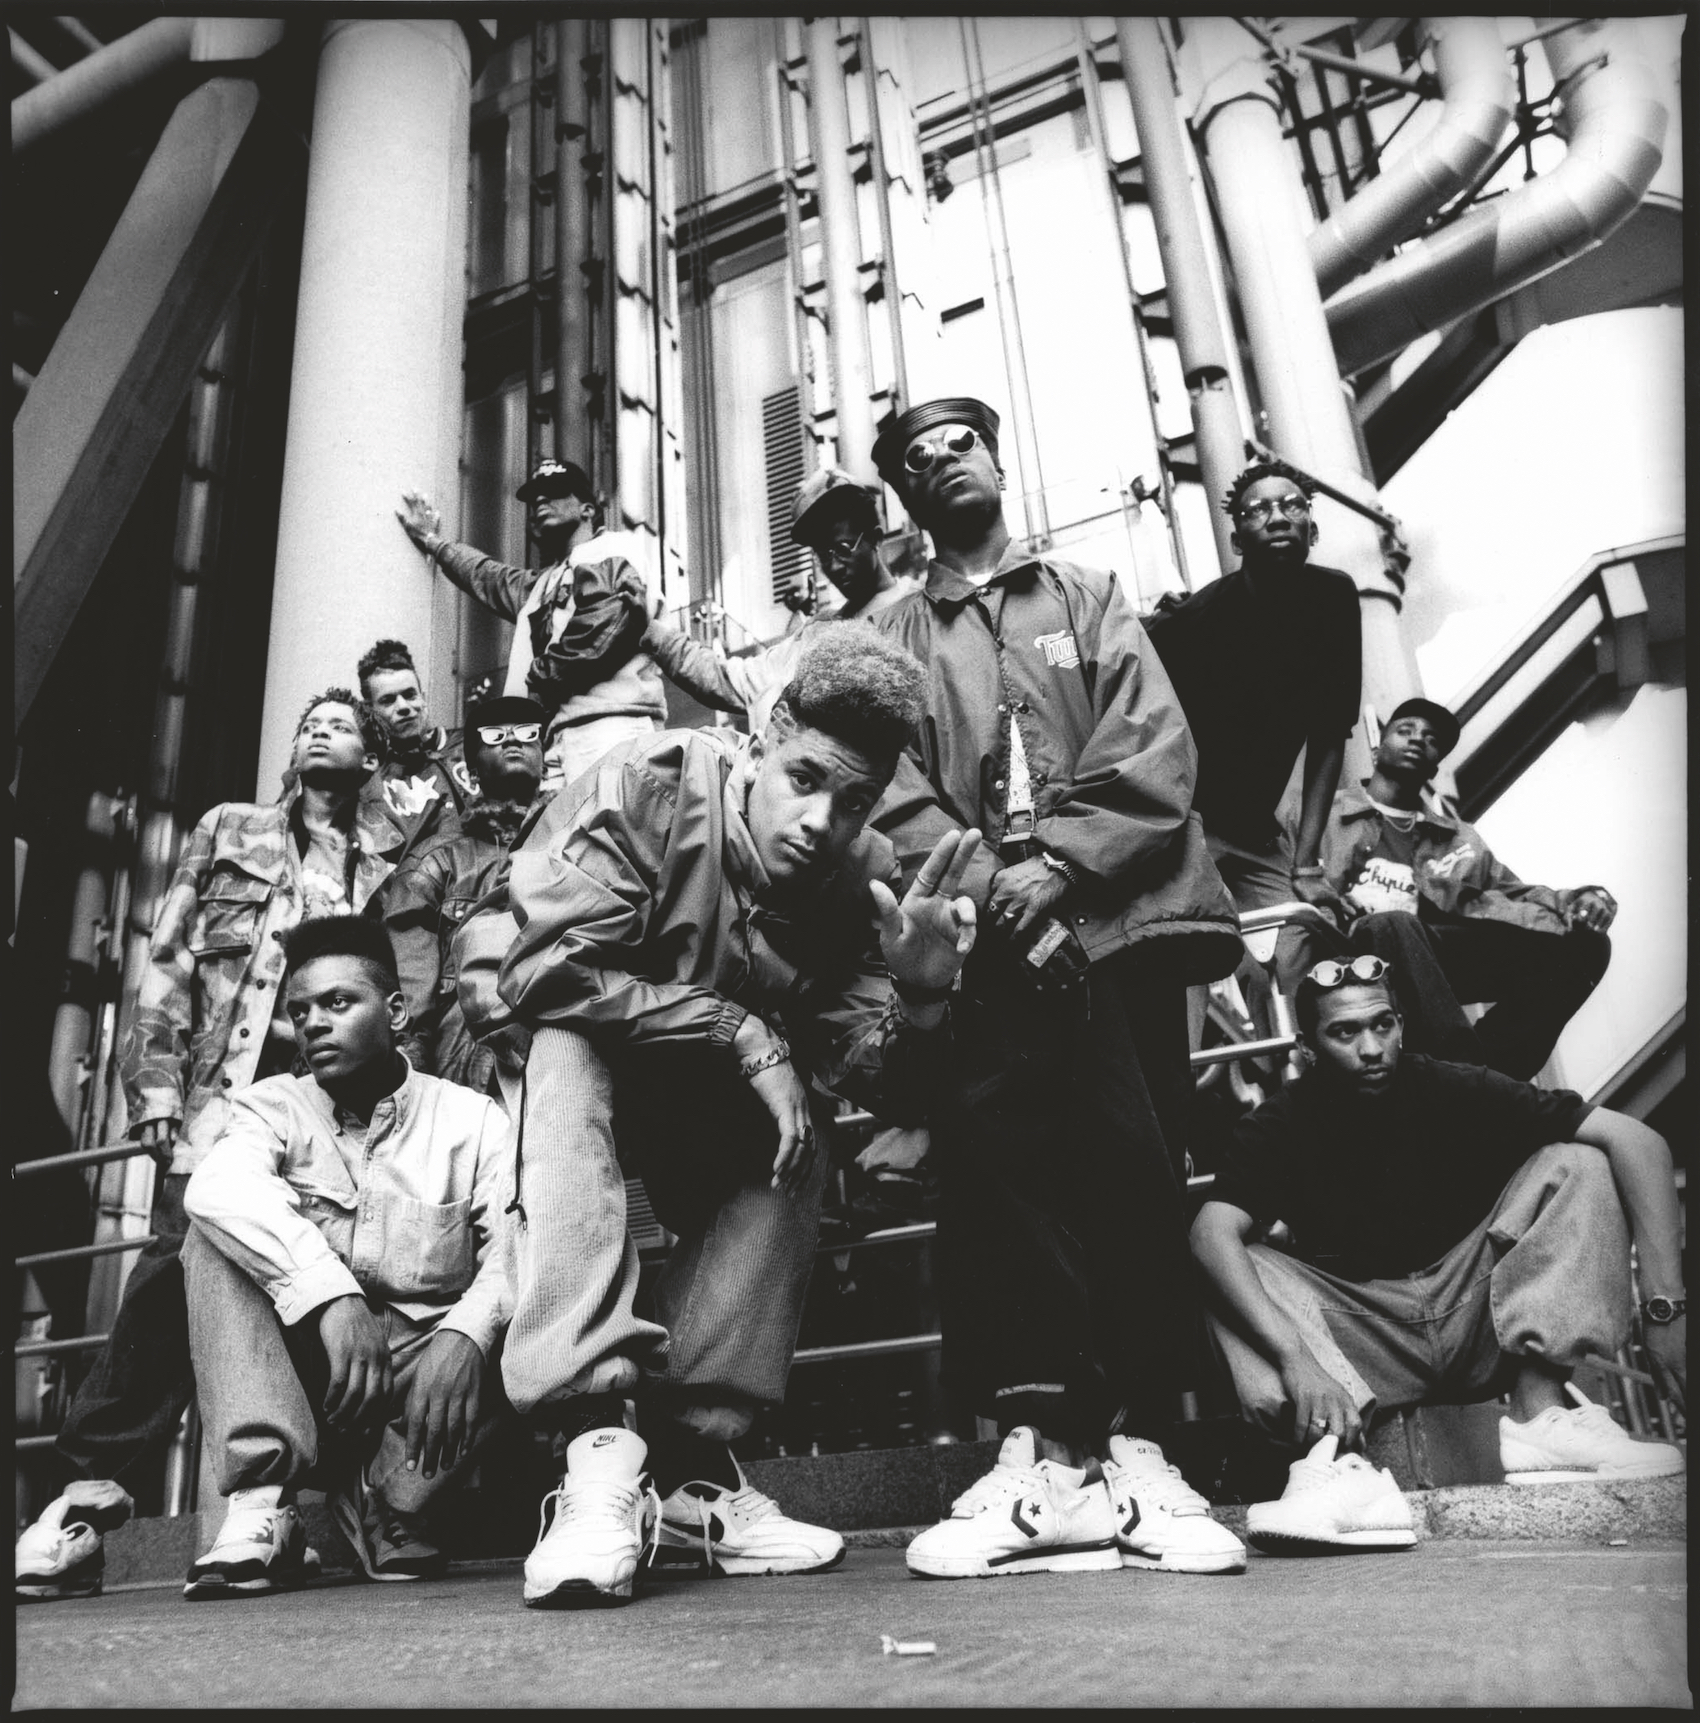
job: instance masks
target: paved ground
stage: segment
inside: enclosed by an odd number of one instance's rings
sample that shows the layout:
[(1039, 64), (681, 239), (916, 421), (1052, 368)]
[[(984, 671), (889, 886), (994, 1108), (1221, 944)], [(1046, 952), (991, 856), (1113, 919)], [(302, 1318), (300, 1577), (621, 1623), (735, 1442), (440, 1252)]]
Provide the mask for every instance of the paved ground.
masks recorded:
[[(130, 1590), (79, 1603), (29, 1606), (18, 1611), (16, 1708), (126, 1705), (199, 1706), (978, 1705), (1688, 1706), (1685, 1551), (1672, 1544), (1619, 1548), (1439, 1539), (1406, 1554), (1303, 1560), (1257, 1557), (1243, 1578), (1186, 1579), (1132, 1572), (943, 1583), (908, 1579), (898, 1550), (855, 1550), (836, 1574), (793, 1580), (666, 1578), (625, 1610), (567, 1614), (524, 1611), (516, 1563), (456, 1574), (438, 1583), (379, 1586), (332, 1580), (299, 1595), (191, 1606), (167, 1589)], [(934, 1657), (882, 1656), (880, 1635), (937, 1641)]]

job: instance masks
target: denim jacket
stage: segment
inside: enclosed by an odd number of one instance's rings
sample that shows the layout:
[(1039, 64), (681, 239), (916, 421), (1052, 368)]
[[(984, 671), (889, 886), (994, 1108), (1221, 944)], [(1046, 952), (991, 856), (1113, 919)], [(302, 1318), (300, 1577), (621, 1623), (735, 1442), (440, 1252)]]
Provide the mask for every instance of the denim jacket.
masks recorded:
[[(304, 915), (300, 855), (292, 830), (301, 792), (297, 786), (276, 804), (220, 803), (203, 817), (185, 842), (176, 874), (161, 905), (122, 1053), (122, 1075), (131, 1128), (159, 1118), (180, 1120), (172, 1172), (190, 1174), (209, 1149), (227, 1119), (232, 1094), (254, 1081), (284, 969), (283, 940)], [(380, 808), (361, 798), (352, 835), (354, 909), (362, 912), (390, 874), (404, 835)]]
[(255, 1085), (232, 1101), (222, 1131), (186, 1187), (185, 1210), (212, 1242), (272, 1298), (282, 1323), (290, 1326), (338, 1296), (369, 1296), (404, 1312), (411, 1320), (459, 1330), (487, 1353), (513, 1313), (505, 1264), (503, 1204), (512, 1167), (511, 1130), (498, 1104), (455, 1084), (408, 1069), (401, 1086), (379, 1102), (364, 1133), (311, 1077), (278, 1076)]

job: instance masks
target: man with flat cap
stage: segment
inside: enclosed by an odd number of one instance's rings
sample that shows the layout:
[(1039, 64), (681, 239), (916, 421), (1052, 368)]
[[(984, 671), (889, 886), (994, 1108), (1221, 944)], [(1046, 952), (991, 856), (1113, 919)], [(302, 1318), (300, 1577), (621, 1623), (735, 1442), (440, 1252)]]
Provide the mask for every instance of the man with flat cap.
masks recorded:
[[(877, 487), (859, 482), (840, 466), (819, 468), (799, 489), (793, 502), (791, 538), (814, 552), (824, 576), (843, 599), (839, 608), (817, 621), (867, 619), (897, 601), (910, 588), (886, 567), (880, 555), (881, 521)], [(652, 618), (641, 643), (668, 679), (711, 709), (747, 714), (751, 734), (762, 731), (777, 695), (791, 677), (806, 645), (813, 639), (812, 624), (805, 620), (769, 646), (729, 659), (670, 624)]]
[[(1114, 576), (1014, 544), (1003, 516), (996, 413), (979, 399), (925, 402), (885, 422), (874, 462), (935, 547), (925, 586), (878, 614), (874, 623), (928, 668), (928, 708), (918, 733), (918, 759), (945, 815), (962, 828), (980, 828), (1003, 864), (990, 883), (980, 942), (964, 968), (942, 1096), (929, 1116), (942, 1193), (938, 1235), (946, 1371), (1005, 1440), (996, 1466), (908, 1548), (909, 1568), (933, 1578), (1133, 1566), (1197, 1573), (1243, 1570), (1245, 1551), (1163, 1456), (1161, 1443), (1185, 1392), (1198, 1386), (1202, 1324), (1187, 1245), (1183, 1169), (1190, 1092), (1185, 987), (1231, 971), (1242, 950), (1233, 909), (1191, 807), (1197, 755), (1174, 689)], [(900, 827), (885, 827), (903, 857), (917, 848)]]
[[(1370, 778), (1336, 794), (1320, 852), (1326, 878), (1354, 916), (1347, 934), (1352, 950), (1372, 952), (1396, 964), (1406, 1013), (1405, 1049), (1456, 1063), (1487, 1066), (1515, 1079), (1531, 1080), (1548, 1059), (1565, 1025), (1596, 987), (1610, 961), (1609, 929), (1617, 913), (1616, 900), (1600, 885), (1559, 890), (1524, 882), (1498, 860), (1475, 828), (1422, 795), (1461, 733), (1457, 717), (1445, 707), (1419, 697), (1398, 705), (1381, 733)], [(1460, 1003), (1493, 1003), (1472, 1027)]]
[(479, 793), (462, 813), (455, 837), (400, 866), (384, 894), (385, 916), (410, 1021), (400, 1046), (414, 1068), (495, 1096), (500, 1096), (495, 1049), (472, 1039), (459, 1007), (451, 942), (462, 921), (505, 873), (509, 848), (537, 799), (543, 766), (543, 736), (548, 714), (535, 700), (493, 694), (468, 704), (464, 737), (465, 755)]
[(595, 531), (593, 487), (584, 471), (573, 463), (545, 457), (515, 495), (528, 506), (539, 550), (547, 561), (542, 569), (515, 567), (441, 537), (441, 515), (426, 496), (407, 491), (397, 517), (415, 544), (453, 583), (515, 626), (503, 694), (536, 699), (549, 714), (545, 737), (543, 790), (549, 794), (591, 767), (607, 750), (628, 739), (662, 728), (667, 713), (660, 670), (640, 646), (649, 611), (647, 553), (637, 534)]

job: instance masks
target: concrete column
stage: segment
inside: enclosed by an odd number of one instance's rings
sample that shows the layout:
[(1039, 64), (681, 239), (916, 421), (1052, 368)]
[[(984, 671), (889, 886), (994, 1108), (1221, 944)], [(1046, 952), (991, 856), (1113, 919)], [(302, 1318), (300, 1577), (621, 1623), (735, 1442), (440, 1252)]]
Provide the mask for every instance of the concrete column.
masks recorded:
[[(1205, 81), (1196, 121), (1207, 158), (1273, 448), (1302, 467), (1369, 502), (1375, 493), (1365, 474), (1306, 242), (1303, 195), (1298, 164), (1283, 137), (1278, 99), (1266, 68), (1232, 18), (1195, 20)], [(1321, 496), (1315, 508), (1320, 537), (1316, 559), (1351, 574), (1363, 599), (1363, 701), (1382, 713), (1421, 689), (1415, 663), (1398, 621), (1404, 582), (1388, 565), (1375, 523)]]
[(380, 18), (336, 20), (326, 25), (318, 70), (257, 793), (262, 801), (276, 795), (300, 706), (326, 684), (352, 685), (358, 656), (379, 636), (399, 637), (412, 647), (435, 720), (452, 723), (455, 594), (410, 545), (393, 516), (403, 488), (421, 488), (437, 502), (452, 537), (459, 509), (470, 79), (470, 47), (452, 21)]
[(856, 194), (849, 163), (849, 119), (843, 72), (838, 51), (838, 18), (814, 18), (803, 27), (809, 74), (809, 119), (818, 206), (823, 239), (839, 463), (855, 474), (871, 474), (874, 421), (871, 399), (872, 367), (860, 271), (862, 256), (857, 217)]

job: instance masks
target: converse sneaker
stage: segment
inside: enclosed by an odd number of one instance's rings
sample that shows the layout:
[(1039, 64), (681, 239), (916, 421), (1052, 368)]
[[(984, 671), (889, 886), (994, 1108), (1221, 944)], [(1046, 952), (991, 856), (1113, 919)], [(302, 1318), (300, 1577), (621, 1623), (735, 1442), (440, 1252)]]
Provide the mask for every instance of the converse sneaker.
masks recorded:
[(543, 1500), (538, 1541), (524, 1567), (524, 1600), (528, 1608), (615, 1604), (630, 1600), (639, 1568), (652, 1553), (660, 1529), (660, 1506), (652, 1478), (643, 1470), (648, 1448), (640, 1437), (623, 1427), (587, 1431), (568, 1444), (566, 1472), (559, 1487)]
[(687, 1482), (671, 1493), (662, 1504), (656, 1559), (667, 1560), (669, 1551), (688, 1552), (693, 1560), (700, 1554), (703, 1564), (729, 1576), (817, 1573), (837, 1566), (845, 1555), (844, 1541), (836, 1532), (789, 1519), (771, 1498), (752, 1487), (737, 1466), (737, 1489), (702, 1481)]
[(123, 1524), (133, 1512), (133, 1499), (117, 1484), (103, 1479), (73, 1482), (20, 1537), (15, 1547), (15, 1597), (20, 1601), (39, 1601), (101, 1595), (104, 1570), (103, 1535)]
[(1290, 1465), (1288, 1483), (1280, 1500), (1252, 1505), (1247, 1514), (1247, 1537), (1260, 1549), (1276, 1554), (1331, 1553), (1338, 1550), (1392, 1550), (1412, 1547), (1417, 1541), (1410, 1507), (1390, 1473), (1357, 1454), (1336, 1457), (1337, 1437), (1325, 1435), (1306, 1456)]
[(272, 1485), (233, 1491), (228, 1498), (225, 1520), (212, 1548), (191, 1566), (185, 1583), (184, 1596), (194, 1601), (239, 1595), (261, 1595), (302, 1586), (307, 1572), (305, 1533), (301, 1518), (292, 1500), (285, 1500), (283, 1486)]
[(1038, 1432), (1023, 1425), (1004, 1438), (996, 1466), (955, 1501), (949, 1518), (921, 1533), (906, 1549), (907, 1566), (918, 1575), (941, 1578), (978, 1577), (1036, 1572), (1118, 1569), (1122, 1561), (1116, 1547), (1116, 1522), (1102, 1468), (1094, 1460), (1081, 1470), (1039, 1457)]
[(1658, 1477), (1683, 1472), (1686, 1463), (1681, 1450), (1668, 1444), (1634, 1439), (1614, 1421), (1606, 1407), (1588, 1400), (1571, 1382), (1565, 1388), (1577, 1405), (1573, 1408), (1550, 1408), (1528, 1422), (1519, 1424), (1502, 1415), (1499, 1425), (1500, 1456), (1508, 1484), (1527, 1485), (1567, 1481)]
[(376, 1581), (393, 1582), (440, 1576), (447, 1568), (447, 1558), (428, 1536), (423, 1516), (405, 1514), (391, 1507), (369, 1484), (362, 1467), (332, 1493), (327, 1503), (335, 1523), (345, 1536), (366, 1575)]
[(1185, 1481), (1177, 1467), (1166, 1462), (1160, 1447), (1153, 1442), (1118, 1435), (1110, 1438), (1110, 1459), (1103, 1465), (1117, 1525), (1117, 1543), (1123, 1566), (1186, 1573), (1240, 1573), (1246, 1569), (1246, 1551), (1237, 1537), (1212, 1519), (1208, 1501)]

